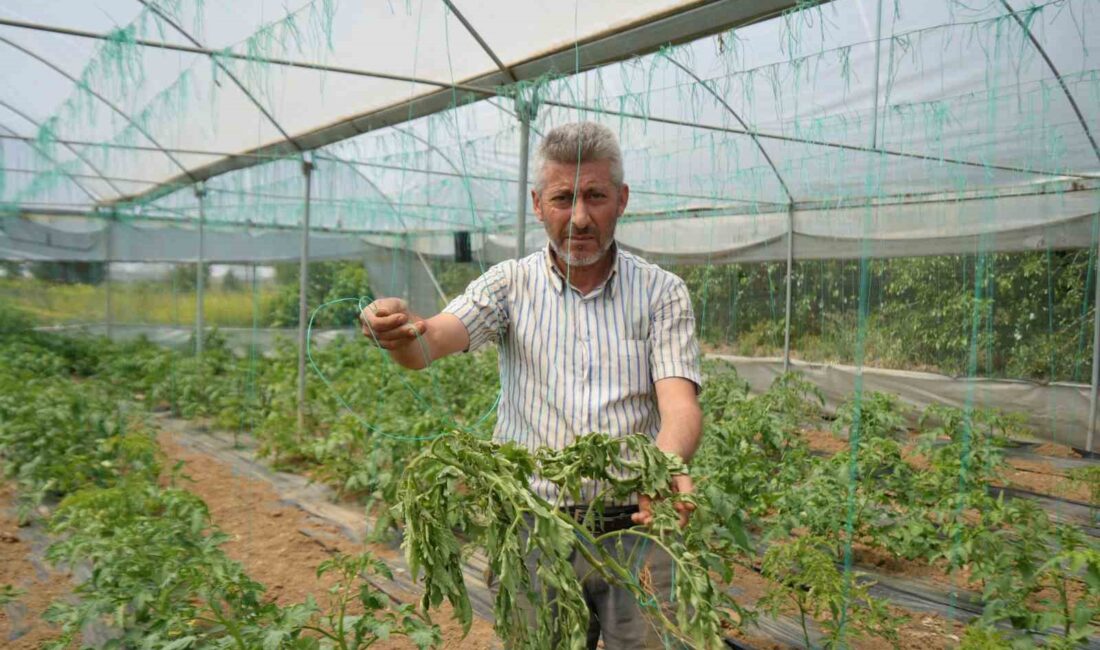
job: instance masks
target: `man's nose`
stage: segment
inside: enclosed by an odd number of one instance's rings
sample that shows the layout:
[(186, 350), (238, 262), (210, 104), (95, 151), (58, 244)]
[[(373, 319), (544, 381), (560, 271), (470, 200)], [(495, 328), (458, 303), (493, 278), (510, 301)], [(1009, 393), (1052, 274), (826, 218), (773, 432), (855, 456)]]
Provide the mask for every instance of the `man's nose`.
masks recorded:
[(571, 219), (571, 223), (573, 228), (578, 230), (587, 228), (592, 223), (583, 199), (578, 198), (573, 207)]

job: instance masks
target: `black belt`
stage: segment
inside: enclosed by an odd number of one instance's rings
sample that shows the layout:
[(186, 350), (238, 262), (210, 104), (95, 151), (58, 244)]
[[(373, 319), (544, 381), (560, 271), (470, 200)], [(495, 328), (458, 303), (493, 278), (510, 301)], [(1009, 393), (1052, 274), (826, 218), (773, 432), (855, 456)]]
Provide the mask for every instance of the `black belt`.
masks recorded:
[[(593, 511), (589, 524), (593, 532), (598, 535), (626, 529), (635, 525), (631, 516), (639, 511), (637, 504), (625, 506), (607, 506), (602, 509), (602, 513)], [(579, 522), (583, 521), (591, 506), (586, 505), (577, 505), (575, 506), (565, 506), (562, 510)]]

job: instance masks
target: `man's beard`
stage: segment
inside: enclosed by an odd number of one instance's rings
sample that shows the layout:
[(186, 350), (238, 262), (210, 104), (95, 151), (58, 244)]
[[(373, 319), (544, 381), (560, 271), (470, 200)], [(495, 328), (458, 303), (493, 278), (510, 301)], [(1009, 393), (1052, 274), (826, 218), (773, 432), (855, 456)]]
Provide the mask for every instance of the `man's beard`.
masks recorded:
[(552, 237), (550, 239), (550, 245), (553, 251), (562, 262), (568, 266), (573, 267), (585, 267), (593, 265), (600, 261), (610, 248), (614, 241), (614, 237), (609, 237), (601, 246), (599, 250), (589, 255), (585, 256), (576, 255), (569, 251)]

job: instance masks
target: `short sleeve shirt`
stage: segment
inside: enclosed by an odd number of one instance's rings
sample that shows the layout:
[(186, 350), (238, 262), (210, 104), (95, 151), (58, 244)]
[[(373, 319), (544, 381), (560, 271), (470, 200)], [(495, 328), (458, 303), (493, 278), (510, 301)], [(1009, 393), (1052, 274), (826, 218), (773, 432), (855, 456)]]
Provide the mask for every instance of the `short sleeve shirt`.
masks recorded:
[[(679, 277), (615, 246), (613, 268), (606, 282), (584, 296), (568, 283), (553, 263), (548, 247), (519, 260), (509, 260), (493, 266), (443, 309), (461, 319), (470, 337), (469, 351), (494, 342), (498, 347), (502, 391), (494, 437), (498, 442), (513, 441), (533, 451), (542, 446), (560, 449), (587, 432), (603, 432), (618, 437), (640, 432), (655, 439), (660, 426), (654, 382), (664, 378), (681, 377), (701, 386), (699, 346), (695, 334), (693, 309), (686, 286)], [(552, 483), (536, 478), (533, 488), (542, 496), (552, 501), (558, 498)], [(583, 487), (581, 501), (593, 501), (602, 487), (595, 483)]]

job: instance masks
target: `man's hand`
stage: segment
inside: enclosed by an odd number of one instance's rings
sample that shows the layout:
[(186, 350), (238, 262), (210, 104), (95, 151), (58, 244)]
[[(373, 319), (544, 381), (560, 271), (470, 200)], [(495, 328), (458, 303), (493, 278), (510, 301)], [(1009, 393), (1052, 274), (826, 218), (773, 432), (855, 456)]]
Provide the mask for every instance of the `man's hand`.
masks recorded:
[[(632, 514), (632, 521), (639, 525), (649, 525), (652, 521), (652, 497), (639, 494), (638, 498), (639, 512)], [(683, 494), (691, 494), (693, 490), (693, 483), (690, 476), (686, 474), (679, 474), (671, 477), (670, 487), (674, 493)], [(679, 514), (681, 528), (687, 525), (690, 514), (696, 507), (693, 503), (677, 501), (674, 506)]]
[(391, 350), (403, 348), (427, 331), (426, 321), (419, 319), (409, 311), (405, 301), (398, 298), (381, 298), (371, 303), (360, 313), (359, 318), (364, 336), (375, 342), (384, 349)]

